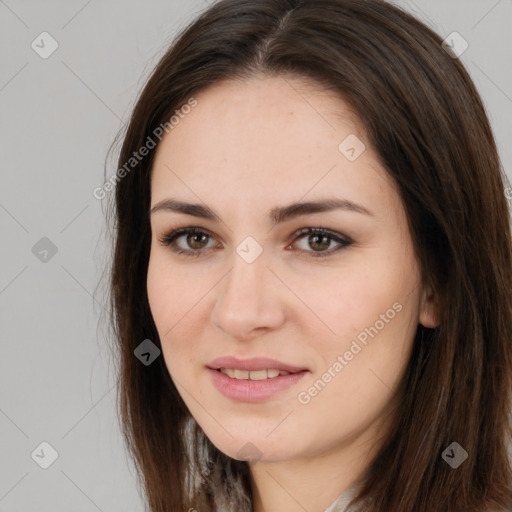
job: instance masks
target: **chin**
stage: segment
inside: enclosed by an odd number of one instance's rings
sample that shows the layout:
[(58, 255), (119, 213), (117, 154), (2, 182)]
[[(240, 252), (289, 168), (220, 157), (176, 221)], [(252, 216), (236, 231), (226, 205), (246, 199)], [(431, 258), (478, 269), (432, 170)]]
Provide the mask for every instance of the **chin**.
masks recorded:
[(276, 462), (290, 459), (294, 457), (295, 452), (291, 446), (284, 445), (280, 442), (276, 443), (275, 440), (271, 441), (263, 436), (253, 438), (246, 436), (234, 439), (230, 439), (229, 443), (221, 443), (217, 444), (214, 439), (211, 439), (212, 443), (222, 452), (226, 455), (236, 460), (245, 461), (254, 463), (259, 462)]

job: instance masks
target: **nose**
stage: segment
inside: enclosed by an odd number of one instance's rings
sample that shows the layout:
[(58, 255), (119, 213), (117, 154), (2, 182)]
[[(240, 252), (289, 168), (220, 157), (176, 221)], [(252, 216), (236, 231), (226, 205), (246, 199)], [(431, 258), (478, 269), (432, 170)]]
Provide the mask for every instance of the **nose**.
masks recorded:
[(267, 266), (268, 262), (263, 254), (250, 264), (236, 254), (233, 254), (231, 270), (215, 290), (217, 294), (216, 301), (211, 313), (211, 321), (227, 334), (236, 339), (249, 339), (271, 330), (279, 328), (285, 320), (285, 309), (282, 295), (285, 291), (281, 283)]

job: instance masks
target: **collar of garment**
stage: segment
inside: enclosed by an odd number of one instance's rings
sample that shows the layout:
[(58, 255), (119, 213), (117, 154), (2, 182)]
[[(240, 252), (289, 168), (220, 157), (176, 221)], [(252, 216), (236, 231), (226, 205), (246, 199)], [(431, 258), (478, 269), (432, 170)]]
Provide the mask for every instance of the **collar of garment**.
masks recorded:
[(347, 506), (354, 497), (358, 488), (358, 484), (354, 484), (349, 488), (342, 493), (324, 512), (350, 512)]

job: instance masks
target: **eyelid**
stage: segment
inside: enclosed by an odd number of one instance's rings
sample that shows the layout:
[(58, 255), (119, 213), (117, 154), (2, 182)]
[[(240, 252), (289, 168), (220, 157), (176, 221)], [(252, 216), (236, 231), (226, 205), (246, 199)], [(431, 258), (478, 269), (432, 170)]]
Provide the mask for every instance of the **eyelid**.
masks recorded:
[[(326, 237), (338, 244), (336, 248), (325, 251), (309, 251), (301, 249), (291, 249), (295, 252), (300, 252), (308, 254), (313, 258), (320, 258), (329, 256), (353, 244), (353, 240), (347, 236), (332, 230), (320, 226), (316, 227), (307, 227), (296, 230), (292, 235), (292, 241), (288, 244), (286, 248), (308, 235), (321, 235)], [(192, 234), (198, 234), (205, 235), (212, 239), (217, 239), (209, 230), (198, 226), (187, 226), (169, 231), (169, 232), (158, 240), (163, 246), (172, 246), (176, 240), (182, 236)], [(173, 253), (184, 254), (190, 257), (201, 257), (205, 252), (209, 252), (212, 248), (195, 250), (191, 249), (172, 248)]]
[(353, 240), (349, 237), (332, 230), (318, 226), (313, 228), (311, 227), (302, 228), (294, 232), (292, 242), (286, 247), (288, 247), (296, 242), (300, 239), (305, 238), (309, 235), (318, 235), (325, 236), (338, 244), (338, 247), (330, 250), (317, 252), (313, 251), (306, 251), (299, 249), (294, 249), (294, 251), (299, 251), (307, 253), (311, 253), (317, 257), (327, 256), (353, 244)]

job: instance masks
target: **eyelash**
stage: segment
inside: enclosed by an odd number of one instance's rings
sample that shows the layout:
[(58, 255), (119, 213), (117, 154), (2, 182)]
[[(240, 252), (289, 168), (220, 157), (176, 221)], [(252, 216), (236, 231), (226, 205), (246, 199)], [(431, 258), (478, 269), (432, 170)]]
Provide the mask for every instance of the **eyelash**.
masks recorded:
[[(310, 257), (315, 258), (322, 258), (330, 255), (351, 245), (353, 241), (334, 232), (321, 228), (303, 228), (294, 233), (294, 239), (292, 243), (294, 243), (307, 235), (320, 235), (325, 237), (340, 244), (337, 248), (322, 252), (307, 251), (299, 249), (299, 251), (310, 253)], [(184, 235), (205, 235), (213, 239), (212, 234), (201, 228), (193, 227), (183, 228), (172, 231), (158, 241), (165, 246), (172, 246), (171, 249), (174, 253), (185, 255), (193, 258), (201, 256), (205, 251), (201, 249), (197, 250), (187, 250), (176, 247), (175, 241), (180, 237)]]

